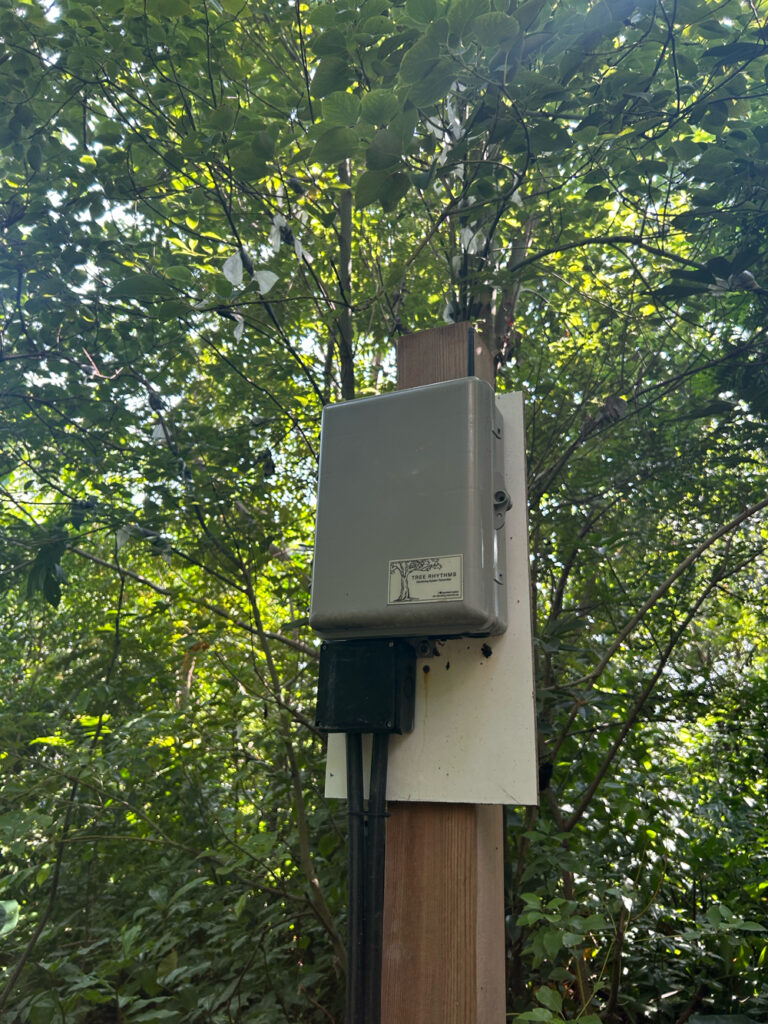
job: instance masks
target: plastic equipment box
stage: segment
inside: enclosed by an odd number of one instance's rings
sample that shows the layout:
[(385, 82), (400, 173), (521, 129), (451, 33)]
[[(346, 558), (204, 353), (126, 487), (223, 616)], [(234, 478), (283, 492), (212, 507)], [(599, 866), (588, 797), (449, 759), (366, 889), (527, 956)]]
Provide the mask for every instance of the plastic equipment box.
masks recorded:
[(503, 425), (490, 384), (470, 377), (328, 406), (323, 412), (310, 624), (325, 639), (424, 637), (498, 634), (506, 629), (505, 547), (502, 529), (509, 500), (503, 477)]

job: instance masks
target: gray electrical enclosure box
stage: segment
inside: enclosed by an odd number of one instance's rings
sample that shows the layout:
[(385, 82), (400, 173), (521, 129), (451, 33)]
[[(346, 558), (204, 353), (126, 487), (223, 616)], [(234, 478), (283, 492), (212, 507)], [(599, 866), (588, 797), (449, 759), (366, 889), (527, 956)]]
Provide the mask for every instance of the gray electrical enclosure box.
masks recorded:
[(425, 637), (498, 634), (506, 629), (505, 547), (503, 529), (509, 499), (503, 477), (503, 424), (489, 383), (470, 377), (329, 406), (323, 412), (310, 625), (325, 639)]

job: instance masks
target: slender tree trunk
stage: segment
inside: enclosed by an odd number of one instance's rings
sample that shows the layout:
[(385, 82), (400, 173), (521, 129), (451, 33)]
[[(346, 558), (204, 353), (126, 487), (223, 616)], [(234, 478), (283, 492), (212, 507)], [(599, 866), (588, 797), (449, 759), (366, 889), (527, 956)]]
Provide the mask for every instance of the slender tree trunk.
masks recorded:
[[(339, 238), (339, 282), (340, 300), (337, 317), (338, 343), (340, 366), (341, 392), (344, 401), (355, 397), (354, 355), (353, 344), (354, 330), (351, 300), (352, 256), (352, 190), (348, 187), (341, 192), (339, 204), (340, 223)], [(343, 185), (351, 186), (351, 178), (349, 160), (339, 165), (339, 176)]]

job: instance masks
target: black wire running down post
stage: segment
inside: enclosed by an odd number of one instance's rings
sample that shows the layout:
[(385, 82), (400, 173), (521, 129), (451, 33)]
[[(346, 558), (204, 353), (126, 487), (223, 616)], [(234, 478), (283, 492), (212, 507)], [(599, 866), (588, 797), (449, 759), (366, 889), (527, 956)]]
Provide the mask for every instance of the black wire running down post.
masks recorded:
[(381, 993), (386, 824), (386, 795), (389, 734), (373, 734), (368, 815), (367, 863), (365, 922), (367, 974), (365, 988), (365, 1024), (381, 1024)]
[[(326, 732), (346, 733), (346, 766), (349, 831), (348, 862), (348, 962), (345, 1024), (380, 1024), (383, 938), (386, 807), (389, 735), (408, 733), (413, 727), (415, 695), (416, 651), (407, 639), (374, 639), (324, 642), (321, 647), (316, 724)], [(372, 737), (369, 799), (366, 809), (363, 778), (363, 733)]]
[(347, 791), (349, 826), (348, 871), (348, 966), (346, 1000), (346, 1024), (365, 1024), (365, 1009), (364, 1005), (366, 972), (365, 953), (365, 842), (362, 737), (360, 733), (348, 733), (346, 737), (347, 771)]
[(347, 765), (347, 789), (349, 824), (348, 899), (348, 962), (346, 1024), (381, 1024), (381, 995), (386, 813), (386, 790), (389, 734), (373, 734), (369, 797), (367, 813), (364, 808), (362, 736), (359, 732), (346, 735)]

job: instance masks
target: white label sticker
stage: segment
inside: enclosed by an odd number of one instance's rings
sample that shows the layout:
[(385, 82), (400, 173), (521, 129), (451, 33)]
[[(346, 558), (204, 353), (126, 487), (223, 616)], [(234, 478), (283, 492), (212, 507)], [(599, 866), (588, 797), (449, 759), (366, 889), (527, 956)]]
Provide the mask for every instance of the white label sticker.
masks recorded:
[(400, 559), (389, 561), (389, 576), (388, 605), (401, 603), (455, 601), (463, 599), (463, 555)]

